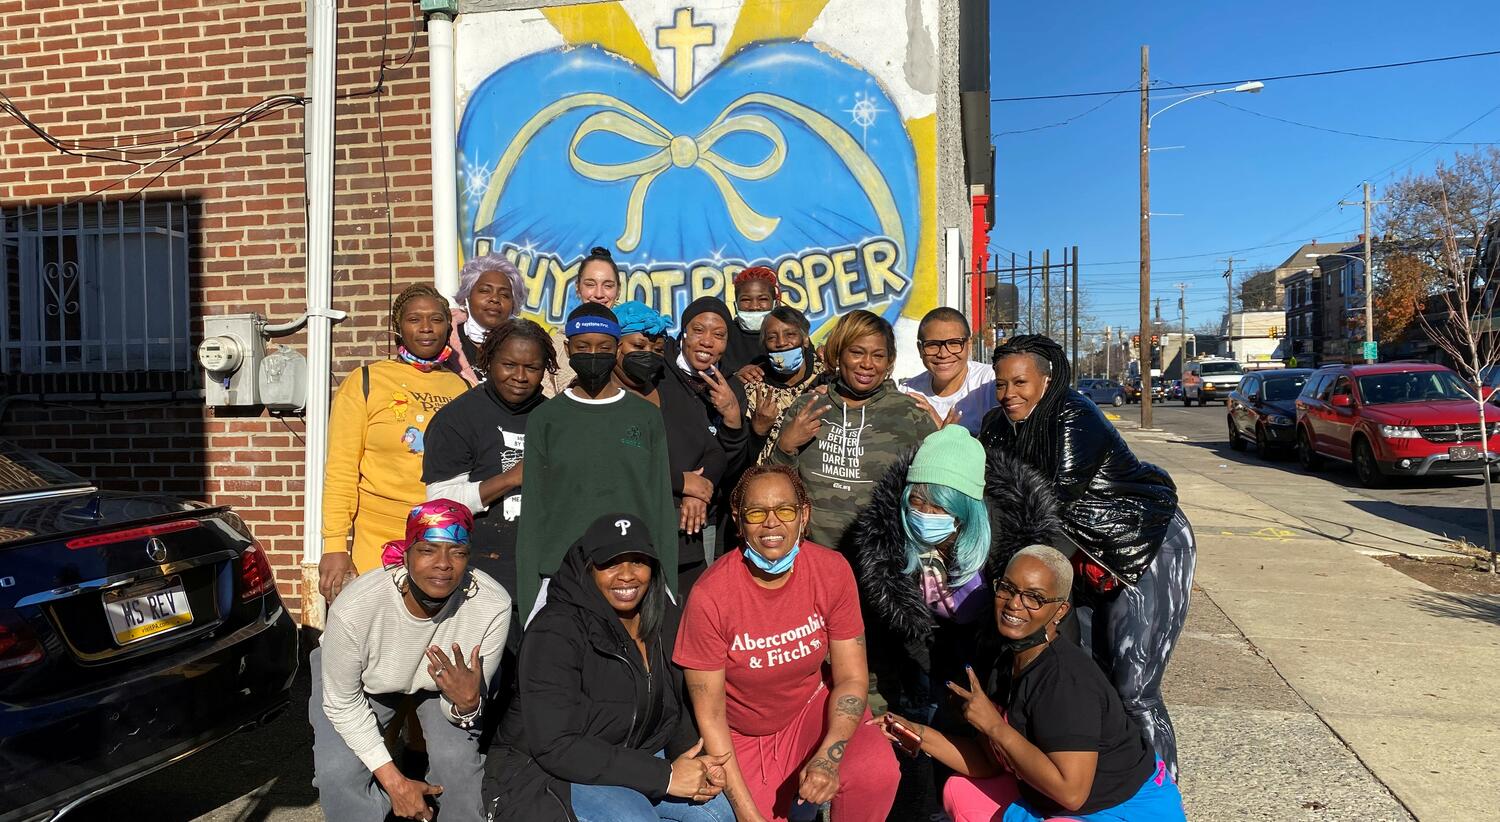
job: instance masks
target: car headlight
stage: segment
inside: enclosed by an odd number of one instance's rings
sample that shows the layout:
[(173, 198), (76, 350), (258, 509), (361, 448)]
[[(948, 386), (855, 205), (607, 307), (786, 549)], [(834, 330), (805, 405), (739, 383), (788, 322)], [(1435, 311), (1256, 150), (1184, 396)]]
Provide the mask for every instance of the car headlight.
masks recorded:
[(1273, 426), (1291, 426), (1294, 424), (1294, 420), (1288, 417), (1276, 415), (1267, 416), (1267, 423)]
[(1215, 388), (1214, 384), (1210, 382), (1206, 382), (1203, 386), (1204, 390), (1208, 390), (1211, 391)]
[(1413, 439), (1420, 438), (1421, 434), (1415, 426), (1393, 425), (1381, 425), (1380, 430), (1383, 437), (1390, 439)]

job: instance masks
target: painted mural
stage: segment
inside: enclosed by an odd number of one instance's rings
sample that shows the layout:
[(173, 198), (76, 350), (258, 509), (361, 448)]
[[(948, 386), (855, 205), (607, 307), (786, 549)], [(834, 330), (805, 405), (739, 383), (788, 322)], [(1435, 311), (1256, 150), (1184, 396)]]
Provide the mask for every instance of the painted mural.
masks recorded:
[(806, 312), (816, 329), (853, 308), (874, 310), (894, 322), (923, 313), (935, 303), (935, 91), (930, 80), (936, 0), (722, 0), (686, 5), (648, 0), (623, 0), (534, 10), (472, 14), (461, 16), (458, 43), (460, 233), (464, 257), (498, 251), (515, 262), (529, 283), (526, 315), (555, 326), (577, 302), (570, 283), (591, 246), (608, 246), (625, 272), (622, 299), (640, 300), (674, 317), (697, 296), (716, 295), (732, 302), (731, 278), (748, 265), (767, 265), (779, 272), (784, 302)]

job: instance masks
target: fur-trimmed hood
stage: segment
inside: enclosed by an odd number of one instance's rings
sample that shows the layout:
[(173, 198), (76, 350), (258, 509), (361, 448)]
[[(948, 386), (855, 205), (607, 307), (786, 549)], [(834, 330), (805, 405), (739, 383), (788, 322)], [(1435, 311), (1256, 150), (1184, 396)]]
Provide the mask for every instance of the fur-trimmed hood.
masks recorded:
[[(893, 465), (877, 485), (868, 504), (858, 513), (852, 532), (856, 554), (851, 558), (867, 614), (908, 645), (926, 645), (936, 621), (922, 597), (916, 572), (906, 573), (905, 535), (901, 523), (906, 474), (915, 454), (914, 449)], [(1052, 544), (1062, 531), (1057, 502), (1048, 480), (1024, 462), (998, 451), (987, 451), (984, 500), (990, 516), (991, 546), (984, 570), (987, 580), (1000, 575), (1011, 556), (1020, 549), (1034, 543)]]

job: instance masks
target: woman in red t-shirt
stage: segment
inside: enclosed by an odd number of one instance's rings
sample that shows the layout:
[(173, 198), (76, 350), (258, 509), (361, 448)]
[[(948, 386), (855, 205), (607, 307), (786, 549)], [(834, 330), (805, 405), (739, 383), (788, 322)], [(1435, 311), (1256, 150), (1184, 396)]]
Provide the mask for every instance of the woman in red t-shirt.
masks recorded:
[(673, 661), (683, 668), (706, 753), (735, 755), (726, 764), (729, 797), (739, 822), (809, 818), (818, 806), (830, 801), (835, 822), (880, 822), (890, 813), (899, 780), (899, 767), (892, 752), (872, 726), (864, 725), (869, 678), (856, 583), (848, 563), (837, 552), (801, 539), (812, 510), (808, 496), (795, 470), (781, 464), (749, 468), (731, 495), (731, 507), (745, 541), (743, 550), (726, 554), (709, 568), (690, 591), (676, 645)]

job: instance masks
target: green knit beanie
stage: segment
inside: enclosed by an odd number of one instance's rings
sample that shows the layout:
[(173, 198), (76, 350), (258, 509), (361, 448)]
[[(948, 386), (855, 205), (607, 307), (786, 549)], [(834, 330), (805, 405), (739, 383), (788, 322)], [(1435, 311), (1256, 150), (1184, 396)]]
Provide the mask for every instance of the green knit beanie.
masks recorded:
[(907, 473), (907, 483), (912, 484), (924, 483), (948, 486), (974, 499), (983, 499), (986, 456), (983, 446), (961, 425), (950, 424), (927, 436), (920, 445)]

